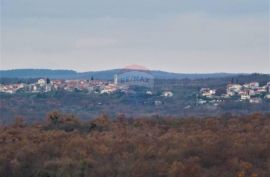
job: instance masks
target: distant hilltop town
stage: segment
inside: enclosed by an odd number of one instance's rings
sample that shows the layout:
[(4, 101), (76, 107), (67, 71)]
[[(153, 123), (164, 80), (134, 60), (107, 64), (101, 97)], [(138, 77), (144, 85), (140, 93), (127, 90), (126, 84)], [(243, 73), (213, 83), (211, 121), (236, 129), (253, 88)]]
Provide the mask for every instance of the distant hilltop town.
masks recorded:
[(257, 82), (250, 82), (252, 83), (247, 83), (242, 85), (240, 84), (228, 84), (226, 89), (226, 93), (221, 94), (217, 94), (217, 90), (216, 89), (206, 88), (201, 88), (198, 103), (201, 104), (211, 103), (218, 104), (218, 102), (222, 102), (226, 100), (227, 99), (232, 99), (238, 101), (248, 101), (251, 103), (260, 103), (265, 99), (270, 99), (270, 83), (269, 81), (266, 85), (260, 86), (261, 85)]
[[(48, 78), (43, 78), (34, 83), (28, 84), (23, 83), (15, 84), (0, 85), (0, 92), (12, 94), (17, 93), (42, 93), (60, 90), (69, 91), (69, 92), (78, 91), (84, 91), (89, 93), (104, 94), (111, 94), (117, 92), (121, 92), (128, 93), (130, 89), (128, 85), (119, 84), (119, 78), (115, 74), (113, 81), (95, 80), (92, 78), (89, 80), (51, 80)], [(251, 103), (260, 103), (264, 100), (270, 100), (270, 81), (265, 85), (260, 86), (259, 82), (252, 82), (244, 84), (228, 84), (226, 88), (222, 89), (226, 91), (224, 93), (220, 93), (219, 89), (213, 88), (201, 88), (197, 95), (197, 104), (212, 104), (217, 106), (219, 103), (228, 100), (243, 101), (247, 101)], [(167, 97), (174, 97), (174, 92), (167, 90), (162, 92), (160, 96)], [(153, 95), (152, 90), (148, 90), (144, 93), (149, 96)], [(159, 105), (158, 101), (155, 105)]]
[[(119, 84), (119, 82), (118, 75), (115, 75), (113, 81), (98, 80), (94, 80), (93, 76), (90, 80), (51, 80), (48, 78), (44, 78), (40, 79), (35, 83), (27, 84), (23, 83), (15, 84), (6, 84), (8, 85), (1, 84), (0, 87), (0, 92), (5, 93), (13, 94), (16, 93), (42, 93), (60, 90), (69, 91), (71, 92), (76, 91), (85, 91), (91, 93), (109, 94), (113, 93), (117, 91), (126, 92), (128, 92), (129, 88), (129, 85), (123, 84)], [(147, 94), (150, 94), (151, 91), (148, 91)]]
[(70, 92), (78, 90), (82, 90), (90, 92), (108, 93), (112, 93), (120, 89), (125, 90), (126, 88), (121, 87), (117, 82), (117, 77), (115, 77), (114, 82), (99, 80), (94, 80), (93, 78), (90, 80), (51, 80), (48, 78), (44, 78), (40, 79), (35, 83), (28, 84), (22, 83), (18, 84), (0, 85), (0, 92), (8, 93), (12, 94), (17, 92), (40, 93), (55, 91), (60, 90), (70, 91)]

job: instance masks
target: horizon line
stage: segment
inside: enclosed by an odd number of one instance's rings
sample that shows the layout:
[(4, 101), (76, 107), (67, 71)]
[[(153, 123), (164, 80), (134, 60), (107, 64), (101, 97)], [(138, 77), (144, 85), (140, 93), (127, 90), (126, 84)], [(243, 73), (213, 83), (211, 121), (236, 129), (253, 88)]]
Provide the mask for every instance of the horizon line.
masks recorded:
[[(23, 70), (43, 70), (60, 71), (72, 71), (78, 73), (96, 72), (103, 72), (107, 71), (118, 70), (125, 69), (124, 67), (122, 68), (116, 68), (108, 69), (94, 70), (80, 71), (73, 69), (60, 68), (58, 69), (40, 68), (22, 68), (4, 69), (0, 69), (1, 72), (4, 71)], [(257, 72), (258, 71), (250, 72), (226, 72), (222, 71), (208, 72), (180, 72), (170, 71), (158, 69), (149, 69), (149, 71), (166, 72), (166, 73), (179, 74), (263, 74), (270, 75), (270, 71), (269, 73)], [(135, 69), (133, 70), (137, 70), (139, 69)]]

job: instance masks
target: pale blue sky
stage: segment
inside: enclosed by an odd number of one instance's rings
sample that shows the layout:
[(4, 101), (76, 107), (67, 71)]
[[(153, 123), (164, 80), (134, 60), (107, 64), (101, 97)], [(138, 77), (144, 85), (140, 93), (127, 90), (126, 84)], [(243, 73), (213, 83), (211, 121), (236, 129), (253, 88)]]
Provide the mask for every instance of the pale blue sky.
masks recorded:
[(1, 0), (1, 69), (30, 68), (73, 69), (79, 71), (102, 70), (106, 69), (119, 68), (132, 64), (140, 64), (149, 68), (176, 72), (189, 73), (228, 72), (260, 72), (269, 73), (270, 68), (269, 47), (269, 0), (151, 0), (44, 0)]

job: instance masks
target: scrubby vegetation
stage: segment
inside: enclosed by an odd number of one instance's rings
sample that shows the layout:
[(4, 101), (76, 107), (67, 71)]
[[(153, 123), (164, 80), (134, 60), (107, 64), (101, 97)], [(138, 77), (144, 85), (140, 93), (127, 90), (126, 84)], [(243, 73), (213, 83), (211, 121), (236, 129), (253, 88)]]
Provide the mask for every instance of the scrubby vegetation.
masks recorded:
[(102, 116), (90, 121), (82, 121), (72, 116), (66, 116), (56, 112), (49, 113), (47, 119), (40, 123), (30, 125), (25, 123), (19, 117), (13, 125), (1, 125), (0, 130), (0, 177), (7, 177), (270, 177), (270, 115), (254, 114), (249, 116), (235, 117), (230, 116), (219, 118), (215, 117), (202, 119), (194, 118), (177, 118), (163, 117), (130, 119), (121, 115), (114, 119)]

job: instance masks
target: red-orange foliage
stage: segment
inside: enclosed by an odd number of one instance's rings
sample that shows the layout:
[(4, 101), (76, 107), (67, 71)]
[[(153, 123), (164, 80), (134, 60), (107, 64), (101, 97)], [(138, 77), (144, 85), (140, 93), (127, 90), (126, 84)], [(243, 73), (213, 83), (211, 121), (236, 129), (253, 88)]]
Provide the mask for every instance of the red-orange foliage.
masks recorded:
[(6, 126), (0, 125), (0, 177), (7, 177), (218, 177), (270, 177), (270, 116), (258, 114), (240, 117), (220, 118), (206, 118), (202, 119), (190, 118), (181, 119), (167, 118), (147, 118), (127, 119), (122, 115), (113, 120), (104, 115), (94, 120), (83, 122), (72, 116), (67, 116), (54, 112), (49, 114), (45, 122), (40, 124), (32, 125), (26, 125), (20, 117), (13, 125)]

